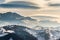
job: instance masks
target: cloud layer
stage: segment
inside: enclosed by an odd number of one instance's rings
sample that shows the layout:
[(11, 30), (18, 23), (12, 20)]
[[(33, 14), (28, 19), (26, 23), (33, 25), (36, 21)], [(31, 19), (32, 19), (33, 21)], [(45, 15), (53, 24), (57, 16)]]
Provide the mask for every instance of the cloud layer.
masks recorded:
[(23, 1), (13, 1), (8, 3), (2, 4), (0, 4), (0, 7), (5, 8), (21, 8), (32, 9), (37, 9), (41, 8), (37, 6), (37, 4), (29, 2)]
[(50, 4), (52, 3), (48, 4), (48, 6), (60, 7), (60, 3), (58, 3)]

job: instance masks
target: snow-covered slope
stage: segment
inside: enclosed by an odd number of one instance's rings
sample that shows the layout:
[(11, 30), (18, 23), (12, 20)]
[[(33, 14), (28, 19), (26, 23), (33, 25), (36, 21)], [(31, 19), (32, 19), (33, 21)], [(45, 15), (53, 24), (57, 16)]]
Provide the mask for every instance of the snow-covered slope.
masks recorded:
[(19, 35), (19, 37), (23, 38), (25, 40), (37, 40), (37, 38), (33, 36), (33, 35), (26, 31), (26, 29), (30, 30), (31, 29), (24, 26), (14, 25), (7, 25), (9, 26), (4, 26), (3, 28), (8, 31), (9, 30), (15, 31), (13, 32), (18, 35)]
[[(8, 26), (7, 26), (2, 27), (6, 30), (11, 30), (15, 31), (16, 34), (21, 35), (22, 35), (23, 38), (27, 36), (25, 35), (29, 36), (28, 35), (32, 35), (38, 39), (39, 40), (55, 40), (60, 39), (60, 32), (57, 28), (53, 28), (49, 29), (50, 28), (44, 28), (43, 26), (43, 29), (37, 30), (28, 28), (23, 26), (15, 25), (10, 25)], [(59, 27), (58, 26), (58, 28), (59, 28)], [(27, 33), (26, 34), (26, 32), (27, 32)], [(23, 35), (23, 33), (24, 33), (24, 34)], [(27, 34), (28, 33), (30, 34)], [(33, 38), (34, 37), (32, 37), (32, 38)], [(30, 37), (31, 37), (31, 36), (30, 36)]]

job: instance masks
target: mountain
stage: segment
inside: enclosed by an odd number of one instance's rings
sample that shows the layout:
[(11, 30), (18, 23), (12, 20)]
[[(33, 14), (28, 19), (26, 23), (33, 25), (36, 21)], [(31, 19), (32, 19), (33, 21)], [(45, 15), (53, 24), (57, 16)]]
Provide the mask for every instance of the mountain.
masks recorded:
[(19, 35), (19, 37), (20, 37), (24, 40), (36, 40), (38, 39), (31, 34), (26, 31), (26, 29), (30, 29), (23, 26), (15, 25), (7, 25), (9, 26), (4, 26), (2, 27), (6, 30), (11, 30), (15, 32), (15, 34)]
[(6, 13), (2, 13), (4, 14), (0, 13), (0, 20), (19, 20), (15, 18), (22, 18), (24, 17), (16, 13), (8, 12)]
[[(49, 34), (46, 34), (45, 30), (36, 30), (28, 28), (24, 26), (14, 25), (7, 25), (9, 26), (4, 26), (2, 27), (6, 30), (13, 30), (14, 32), (25, 40), (45, 40), (45, 36), (48, 37), (47, 40), (49, 38), (48, 35)], [(32, 37), (32, 35), (33, 35), (33, 36)], [(46, 35), (47, 35), (48, 36), (46, 36)], [(35, 37), (37, 38), (34, 38)]]
[[(55, 40), (60, 39), (60, 31), (56, 28), (49, 28), (51, 29), (47, 28), (46, 30), (43, 26), (43, 29), (37, 30), (31, 29), (24, 26), (16, 25), (7, 25), (9, 26), (4, 26), (2, 27), (6, 30), (11, 30), (15, 32), (15, 34), (19, 35), (19, 37), (23, 38), (25, 40)], [(59, 28), (60, 28), (60, 27), (59, 26)]]
[(29, 20), (33, 20), (33, 19), (29, 17), (25, 17), (20, 15), (16, 13), (11, 12), (8, 12), (4, 13), (0, 13), (0, 20), (10, 20), (8, 21), (13, 20), (26, 20), (24, 19)]
[[(14, 25), (7, 25), (9, 26), (4, 26), (2, 27), (6, 30), (12, 30), (13, 31), (18, 35), (25, 40), (45, 40), (45, 37), (44, 39), (45, 36), (43, 35), (45, 35), (45, 34), (44, 30), (36, 30), (28, 28), (24, 26)], [(42, 36), (43, 36), (44, 36), (43, 38)], [(47, 37), (47, 39), (48, 39), (48, 38)]]
[[(7, 25), (18, 25), (16, 24), (20, 25), (29, 26), (31, 24), (31, 23), (29, 22), (33, 22), (32, 24), (36, 25), (34, 23), (35, 21), (36, 23), (36, 20), (32, 18), (27, 16), (27, 17), (21, 15), (17, 13), (11, 12), (7, 12), (5, 13), (0, 13), (0, 26), (4, 25), (2, 26)], [(28, 23), (27, 24), (27, 22), (28, 22)], [(28, 25), (28, 24), (29, 24), (29, 25)]]
[(41, 15), (39, 16), (31, 16), (31, 17), (40, 21), (41, 20), (52, 20), (50, 19), (54, 20), (52, 19), (57, 19), (57, 17), (45, 16), (46, 15), (42, 16)]

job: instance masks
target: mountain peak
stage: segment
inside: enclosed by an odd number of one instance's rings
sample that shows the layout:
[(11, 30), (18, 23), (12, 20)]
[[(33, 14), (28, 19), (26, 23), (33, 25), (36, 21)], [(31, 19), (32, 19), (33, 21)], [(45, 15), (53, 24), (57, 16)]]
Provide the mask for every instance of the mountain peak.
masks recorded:
[(16, 13), (12, 12), (7, 12), (2, 14), (8, 15), (12, 15), (15, 16), (13, 15), (17, 16), (21, 16), (22, 18), (22, 16)]
[(17, 14), (19, 13), (9, 12), (5, 12), (7, 13), (0, 13), (0, 20), (3, 20), (6, 21), (4, 20), (9, 21), (13, 20), (11, 21), (16, 20), (17, 22), (17, 20), (21, 21), (19, 20), (36, 20), (31, 18), (32, 17), (25, 17), (21, 15)]
[(16, 13), (11, 12), (7, 12), (5, 13), (1, 13), (0, 16), (0, 20), (15, 20), (17, 18), (21, 18), (25, 16), (22, 16)]

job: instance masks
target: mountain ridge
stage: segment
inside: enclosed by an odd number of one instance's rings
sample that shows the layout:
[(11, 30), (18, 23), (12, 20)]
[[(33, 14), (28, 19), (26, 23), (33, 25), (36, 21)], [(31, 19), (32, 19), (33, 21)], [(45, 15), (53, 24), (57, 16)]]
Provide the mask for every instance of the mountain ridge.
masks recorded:
[(0, 20), (25, 20), (23, 19), (31, 20), (35, 20), (29, 17), (25, 17), (16, 13), (10, 12), (5, 12), (7, 13), (2, 13), (4, 14), (0, 13)]

